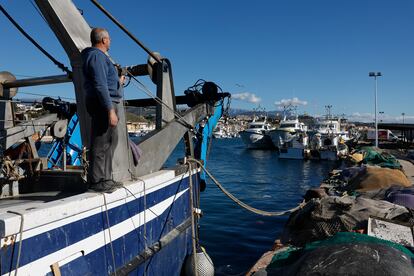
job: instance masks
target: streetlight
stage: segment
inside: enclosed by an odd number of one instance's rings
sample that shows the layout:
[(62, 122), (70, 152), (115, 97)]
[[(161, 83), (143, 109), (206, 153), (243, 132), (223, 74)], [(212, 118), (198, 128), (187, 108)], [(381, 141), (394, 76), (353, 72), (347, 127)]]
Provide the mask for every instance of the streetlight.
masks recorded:
[(380, 122), (383, 122), (383, 118), (382, 120), (384, 112), (385, 111), (380, 111), (377, 113), (381, 114), (380, 117)]
[(403, 113), (405, 112), (401, 113), (403, 122), (404, 125), (405, 121), (405, 119), (404, 121), (405, 117), (404, 119), (405, 113)]
[(375, 146), (378, 147), (378, 130), (377, 113), (377, 77), (378, 77), (382, 76), (381, 72), (369, 72), (369, 77), (374, 77), (375, 81)]

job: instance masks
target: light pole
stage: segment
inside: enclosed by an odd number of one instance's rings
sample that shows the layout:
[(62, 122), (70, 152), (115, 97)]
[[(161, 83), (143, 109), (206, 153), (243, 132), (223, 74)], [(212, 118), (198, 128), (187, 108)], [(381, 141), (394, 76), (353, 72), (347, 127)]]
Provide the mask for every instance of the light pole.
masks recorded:
[(325, 108), (327, 113), (326, 117), (327, 115), (327, 119), (331, 119), (331, 111), (332, 105), (325, 105)]
[(405, 114), (404, 111), (402, 114), (401, 112), (403, 124), (405, 123), (405, 119), (404, 121), (405, 117), (404, 118)]
[(384, 111), (380, 111), (377, 113), (381, 114), (380, 117), (380, 122), (383, 122), (383, 117)]
[(377, 77), (378, 77), (382, 76), (381, 72), (369, 72), (369, 77), (374, 77), (375, 81), (375, 146), (378, 147), (378, 129), (377, 112)]

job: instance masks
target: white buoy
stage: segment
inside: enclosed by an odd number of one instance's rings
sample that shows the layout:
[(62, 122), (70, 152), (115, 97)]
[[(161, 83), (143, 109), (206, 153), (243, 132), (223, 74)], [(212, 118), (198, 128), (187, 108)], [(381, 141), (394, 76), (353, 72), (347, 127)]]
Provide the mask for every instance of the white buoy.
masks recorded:
[[(214, 276), (214, 265), (211, 259), (205, 251), (204, 248), (200, 248), (202, 249), (197, 250), (196, 257), (196, 267), (198, 276)], [(186, 276), (194, 276), (196, 275), (194, 269), (194, 257), (191, 253), (191, 255), (187, 255), (184, 266), (184, 271)]]

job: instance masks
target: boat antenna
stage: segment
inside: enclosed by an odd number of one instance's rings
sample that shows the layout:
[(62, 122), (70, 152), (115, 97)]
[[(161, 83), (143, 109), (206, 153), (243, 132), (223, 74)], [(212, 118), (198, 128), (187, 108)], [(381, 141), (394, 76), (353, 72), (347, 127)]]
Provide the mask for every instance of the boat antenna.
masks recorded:
[(112, 15), (97, 1), (95, 0), (91, 0), (92, 3), (101, 11), (123, 31), (147, 53), (158, 62), (161, 63), (160, 57), (156, 55), (149, 49), (140, 41), (125, 27)]
[(327, 114), (326, 113), (327, 120), (330, 120), (331, 118), (331, 111), (332, 105), (325, 105), (326, 112)]
[(37, 48), (47, 57), (59, 68), (70, 76), (72, 75), (72, 72), (63, 64), (57, 60), (42, 47), (26, 32), (24, 30), (10, 15), (3, 7), (0, 3), (0, 10), (6, 17), (20, 32), (22, 34)]

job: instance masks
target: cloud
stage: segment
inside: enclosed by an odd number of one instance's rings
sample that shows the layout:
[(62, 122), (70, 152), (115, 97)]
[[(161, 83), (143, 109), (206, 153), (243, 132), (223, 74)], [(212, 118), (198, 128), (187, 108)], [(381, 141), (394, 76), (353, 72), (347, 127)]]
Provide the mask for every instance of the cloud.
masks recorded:
[(252, 93), (246, 92), (242, 93), (240, 93), (232, 94), (232, 99), (240, 100), (249, 102), (250, 103), (257, 103), (261, 102), (261, 98)]
[(275, 105), (280, 107), (285, 106), (290, 106), (288, 105), (295, 106), (299, 106), (303, 105), (303, 106), (307, 105), (307, 101), (300, 100), (296, 97), (295, 97), (291, 99), (283, 99), (279, 101), (275, 101), (274, 103)]

